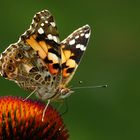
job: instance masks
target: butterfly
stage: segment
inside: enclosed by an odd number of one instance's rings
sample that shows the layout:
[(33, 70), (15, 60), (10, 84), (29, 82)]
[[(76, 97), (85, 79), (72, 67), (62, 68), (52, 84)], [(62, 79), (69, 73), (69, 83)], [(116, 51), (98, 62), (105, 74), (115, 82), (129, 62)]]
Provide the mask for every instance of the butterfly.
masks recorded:
[(34, 17), (30, 27), (23, 35), (21, 35), (18, 42), (10, 45), (6, 50), (1, 53), (0, 60), (0, 74), (7, 79), (14, 81), (23, 89), (31, 92), (31, 94), (35, 93), (37, 97), (43, 100), (53, 101), (54, 100), (60, 100), (65, 98), (69, 96), (73, 91), (67, 86), (70, 81), (75, 73), (75, 72), (86, 49), (89, 39), (91, 31), (90, 26), (86, 25), (76, 30), (65, 39), (62, 41), (60, 41), (58, 32), (55, 21), (51, 13), (47, 9), (37, 13)]

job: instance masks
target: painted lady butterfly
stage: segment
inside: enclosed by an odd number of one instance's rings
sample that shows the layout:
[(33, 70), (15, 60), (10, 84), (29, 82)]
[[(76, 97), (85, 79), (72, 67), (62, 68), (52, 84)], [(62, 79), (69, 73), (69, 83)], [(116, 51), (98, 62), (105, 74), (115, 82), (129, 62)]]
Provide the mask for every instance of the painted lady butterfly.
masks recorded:
[(77, 68), (85, 50), (90, 36), (90, 31), (91, 33), (90, 26), (86, 25), (76, 30), (69, 36), (64, 40), (60, 42), (56, 24), (52, 15), (48, 10), (43, 10), (35, 15), (33, 19), (32, 23), (29, 29), (22, 35), (17, 43), (11, 45), (1, 54), (0, 61), (0, 69), (1, 75), (7, 79), (14, 81), (21, 87), (26, 90), (36, 94), (40, 99), (45, 100), (56, 100), (63, 99), (69, 96), (73, 91), (66, 87), (73, 76)]

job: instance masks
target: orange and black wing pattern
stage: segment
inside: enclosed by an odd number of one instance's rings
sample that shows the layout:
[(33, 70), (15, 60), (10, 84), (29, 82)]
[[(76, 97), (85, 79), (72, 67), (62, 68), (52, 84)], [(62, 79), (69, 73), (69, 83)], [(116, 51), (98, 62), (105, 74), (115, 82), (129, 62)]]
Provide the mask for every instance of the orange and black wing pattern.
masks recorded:
[(83, 55), (85, 51), (90, 37), (90, 33), (91, 31), (89, 25), (86, 25), (76, 30), (69, 36), (63, 41), (61, 43), (61, 59), (62, 75), (62, 84), (66, 85), (70, 81), (74, 74), (78, 66)]
[(57, 75), (60, 70), (60, 44), (59, 35), (57, 29), (56, 24), (52, 15), (48, 10), (43, 10), (35, 15), (33, 19), (32, 23), (30, 27), (21, 37), (19, 41), (19, 42), (29, 46), (34, 50), (35, 50), (38, 55), (42, 60), (44, 64), (52, 75)]

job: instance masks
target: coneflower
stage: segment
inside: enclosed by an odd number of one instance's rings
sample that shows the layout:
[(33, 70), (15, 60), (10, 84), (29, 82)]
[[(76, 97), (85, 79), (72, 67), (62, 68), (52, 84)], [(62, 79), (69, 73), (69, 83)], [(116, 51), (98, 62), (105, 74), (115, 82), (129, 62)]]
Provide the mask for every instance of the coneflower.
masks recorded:
[(41, 102), (28, 99), (24, 102), (23, 99), (19, 97), (5, 96), (7, 97), (0, 97), (0, 140), (67, 140), (69, 136), (68, 132), (63, 123), (63, 121), (61, 117), (57, 111), (51, 106), (48, 107), (44, 117), (44, 121), (42, 123), (42, 114), (45, 107), (45, 104)]

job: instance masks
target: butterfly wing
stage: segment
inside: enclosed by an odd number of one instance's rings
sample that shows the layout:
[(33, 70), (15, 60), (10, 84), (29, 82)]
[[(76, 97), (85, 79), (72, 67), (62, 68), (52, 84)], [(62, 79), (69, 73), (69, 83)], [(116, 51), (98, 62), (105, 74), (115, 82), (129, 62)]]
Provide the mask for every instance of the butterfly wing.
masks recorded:
[(30, 47), (37, 52), (38, 56), (43, 60), (44, 66), (45, 64), (50, 73), (54, 75), (58, 73), (60, 68), (59, 63), (60, 65), (60, 47), (59, 49), (60, 44), (59, 35), (57, 29), (56, 24), (52, 15), (48, 10), (43, 10), (35, 15), (33, 19), (32, 23), (30, 27), (21, 37), (19, 41), (19, 44), (25, 44)]
[(74, 74), (77, 68), (84, 53), (86, 49), (89, 39), (91, 30), (90, 29), (89, 25), (86, 25), (80, 28), (75, 31), (63, 41), (61, 43), (61, 56), (62, 78), (62, 84), (65, 85), (70, 81)]

